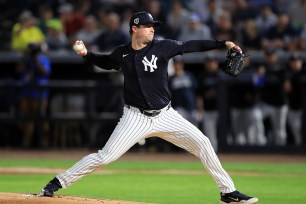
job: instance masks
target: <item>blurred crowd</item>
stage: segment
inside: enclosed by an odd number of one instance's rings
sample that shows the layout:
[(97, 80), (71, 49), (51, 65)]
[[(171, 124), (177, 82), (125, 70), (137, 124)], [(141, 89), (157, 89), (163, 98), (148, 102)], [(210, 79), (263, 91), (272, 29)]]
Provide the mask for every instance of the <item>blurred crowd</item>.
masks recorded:
[[(52, 69), (50, 59), (45, 54), (49, 51), (71, 51), (72, 45), (76, 39), (83, 41), (89, 49), (97, 51), (111, 51), (114, 47), (129, 42), (129, 19), (135, 11), (145, 10), (150, 12), (155, 19), (165, 22), (154, 31), (157, 38), (169, 38), (183, 41), (201, 39), (231, 40), (246, 50), (260, 51), (263, 55), (263, 62), (253, 61), (249, 57), (245, 58), (245, 69), (239, 77), (231, 78), (222, 73), (222, 63), (214, 54), (205, 56), (199, 70), (194, 72), (180, 57), (175, 57), (171, 62), (169, 87), (172, 95), (172, 106), (191, 122), (200, 128), (209, 139), (217, 152), (221, 127), (228, 127), (226, 138), (227, 145), (270, 145), (283, 146), (289, 143), (299, 146), (306, 143), (303, 137), (303, 111), (305, 107), (305, 93), (306, 74), (301, 53), (306, 52), (306, 0), (149, 0), (49, 0), (45, 1), (33, 0), (15, 1), (1, 0), (0, 5), (0, 51), (16, 51), (24, 54), (16, 70), (22, 83), (47, 83)], [(84, 115), (85, 99), (83, 94), (76, 95), (72, 94), (66, 99), (60, 95), (56, 95), (49, 99), (49, 93), (31, 89), (20, 94), (20, 110), (23, 115), (45, 115), (48, 109), (53, 114), (67, 112), (79, 115)], [(79, 123), (54, 124), (57, 137), (74, 137), (76, 145), (81, 145), (82, 136)], [(33, 146), (34, 123), (24, 122), (21, 127), (23, 134), (21, 142), (23, 147)], [(50, 146), (49, 124), (40, 124), (43, 135), (40, 146)], [(0, 92), (1, 110), (7, 110), (11, 104), (8, 97)], [(221, 120), (229, 123), (220, 127), (220, 110), (226, 106), (228, 120)], [(285, 52), (289, 54), (289, 60), (281, 59), (279, 54)], [(6, 123), (0, 123), (0, 130), (8, 131)], [(10, 138), (9, 133), (3, 132), (4, 137)], [(223, 80), (226, 80), (226, 86), (221, 86)], [(100, 104), (103, 100), (96, 96)], [(99, 133), (98, 128), (91, 130)], [(113, 82), (118, 84), (118, 77)], [(170, 148), (164, 146), (160, 149)]]
[(8, 50), (23, 51), (29, 43), (37, 42), (47, 44), (45, 49), (52, 50), (70, 49), (73, 42), (77, 39), (83, 40), (90, 48), (102, 51), (108, 51), (116, 46), (129, 41), (128, 25), (129, 19), (133, 12), (141, 10), (149, 11), (155, 19), (165, 23), (156, 30), (156, 35), (165, 38), (177, 39), (183, 41), (193, 39), (229, 39), (249, 50), (260, 50), (270, 47), (290, 51), (306, 51), (306, 23), (305, 19), (306, 7), (306, 0), (220, 0), (152, 0), (148, 1), (142, 0), (76, 0), (72, 1), (66, 0), (49, 0), (45, 1), (33, 0), (25, 0), (21, 2), (16, 0), (1, 0), (0, 5), (0, 50)]
[[(173, 61), (174, 67), (174, 75), (171, 76), (169, 85), (172, 95), (172, 103), (173, 107), (192, 123), (200, 128), (210, 140), (215, 150), (218, 151), (218, 144), (221, 131), (226, 134), (226, 141), (227, 145), (239, 145), (262, 146), (266, 145), (279, 146), (284, 146), (290, 144), (301, 146), (305, 141), (305, 135), (303, 136), (302, 124), (304, 123), (303, 114), (305, 105), (306, 70), (300, 55), (296, 53), (291, 54), (291, 55), (286, 63), (280, 62), (279, 55), (276, 49), (270, 49), (265, 50), (263, 63), (253, 63), (250, 58), (245, 58), (245, 70), (237, 77), (229, 77), (222, 70), (222, 65), (214, 55), (208, 55), (203, 61), (201, 70), (195, 75), (185, 68), (186, 64), (179, 57), (175, 57)], [(223, 128), (227, 130), (220, 130)]]

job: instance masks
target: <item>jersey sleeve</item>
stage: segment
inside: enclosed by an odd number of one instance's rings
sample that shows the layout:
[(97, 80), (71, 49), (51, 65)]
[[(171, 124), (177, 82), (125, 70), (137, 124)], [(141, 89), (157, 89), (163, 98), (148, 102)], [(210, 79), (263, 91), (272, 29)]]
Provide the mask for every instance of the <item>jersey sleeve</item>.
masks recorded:
[(226, 41), (210, 40), (192, 40), (184, 42), (183, 41), (169, 40), (163, 40), (162, 43), (162, 48), (161, 50), (163, 51), (166, 58), (171, 58), (177, 55), (181, 55), (185, 53), (200, 52), (209, 51), (209, 50), (225, 48), (226, 47), (225, 42)]
[(118, 49), (115, 49), (112, 53), (108, 54), (105, 54), (93, 52), (89, 51), (85, 58), (87, 61), (97, 66), (102, 69), (109, 70), (113, 69), (118, 70), (120, 69), (120, 65), (117, 59), (118, 59)]

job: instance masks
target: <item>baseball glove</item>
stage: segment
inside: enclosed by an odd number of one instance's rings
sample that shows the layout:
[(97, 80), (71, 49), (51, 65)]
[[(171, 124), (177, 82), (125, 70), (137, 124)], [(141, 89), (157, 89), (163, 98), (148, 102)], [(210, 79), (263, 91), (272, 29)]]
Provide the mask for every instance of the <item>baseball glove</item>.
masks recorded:
[(226, 58), (225, 65), (223, 68), (223, 71), (228, 74), (232, 76), (236, 76), (243, 70), (244, 66), (244, 57), (245, 57), (240, 47), (239, 46), (235, 46), (228, 50)]

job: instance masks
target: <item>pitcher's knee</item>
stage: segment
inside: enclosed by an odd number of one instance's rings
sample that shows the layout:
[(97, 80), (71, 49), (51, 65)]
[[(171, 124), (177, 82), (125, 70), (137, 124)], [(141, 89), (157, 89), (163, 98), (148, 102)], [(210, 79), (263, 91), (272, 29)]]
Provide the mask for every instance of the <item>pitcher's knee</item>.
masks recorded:
[(106, 165), (118, 159), (120, 157), (114, 152), (108, 151), (104, 149), (100, 150), (99, 150), (97, 154), (102, 164), (102, 165)]
[(211, 142), (209, 138), (205, 136), (201, 138), (202, 142), (206, 144), (210, 144)]
[(211, 143), (209, 138), (203, 135), (202, 137), (198, 137), (196, 141), (200, 147), (201, 149), (206, 147), (211, 146)]
[(207, 155), (208, 151), (210, 152), (215, 150), (214, 149), (208, 137), (204, 136), (200, 137), (202, 138), (197, 138), (196, 142), (195, 149), (193, 149), (194, 151), (194, 155), (195, 155), (202, 160), (203, 158), (204, 160)]
[(114, 156), (108, 152), (101, 150), (100, 149), (97, 153), (93, 153), (85, 157), (86, 160), (91, 163), (91, 166), (103, 166), (108, 164), (115, 160), (116, 160)]

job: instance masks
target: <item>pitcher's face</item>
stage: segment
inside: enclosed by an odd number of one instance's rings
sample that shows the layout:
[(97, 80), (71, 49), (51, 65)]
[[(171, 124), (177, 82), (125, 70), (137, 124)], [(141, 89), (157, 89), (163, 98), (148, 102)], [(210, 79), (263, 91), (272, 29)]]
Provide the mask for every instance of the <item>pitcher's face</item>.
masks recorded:
[(135, 33), (137, 37), (138, 38), (142, 39), (145, 43), (148, 43), (152, 41), (154, 36), (154, 30), (155, 32), (153, 25), (154, 24), (148, 24), (146, 25), (141, 25), (138, 27), (136, 27), (136, 31)]

